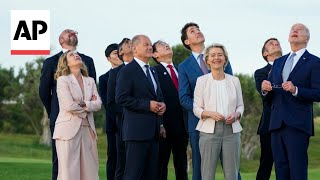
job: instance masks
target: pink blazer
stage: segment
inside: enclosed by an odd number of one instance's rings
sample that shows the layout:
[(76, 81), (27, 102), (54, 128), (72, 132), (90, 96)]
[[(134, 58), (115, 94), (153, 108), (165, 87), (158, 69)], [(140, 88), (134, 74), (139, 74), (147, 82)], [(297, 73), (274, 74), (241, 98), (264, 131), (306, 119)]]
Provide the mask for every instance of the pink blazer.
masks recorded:
[[(80, 86), (78, 82), (73, 74), (69, 74), (68, 76), (60, 76), (57, 80), (57, 93), (59, 105), (60, 110), (55, 124), (55, 128), (53, 136), (53, 139), (69, 140), (75, 136), (79, 130), (81, 125), (82, 119), (88, 118), (89, 123), (97, 138), (95, 126), (94, 122), (93, 111), (98, 111), (101, 107), (101, 100), (97, 91), (96, 85), (94, 81), (91, 77), (86, 77), (82, 76), (84, 87), (84, 97), (83, 95)], [(85, 108), (80, 107), (79, 103), (82, 99), (86, 104)], [(97, 100), (91, 102), (92, 95), (96, 95)]]
[[(211, 73), (198, 77), (194, 93), (194, 98), (193, 111), (195, 115), (200, 119), (196, 129), (199, 131), (207, 133), (214, 133), (215, 120), (209, 118), (205, 120), (201, 119), (201, 115), (203, 111), (217, 111), (216, 98), (216, 87), (212, 85), (213, 83), (213, 78)], [(228, 114), (230, 114), (234, 112), (238, 112), (242, 115), (244, 111), (244, 107), (241, 87), (239, 79), (236, 77), (225, 73), (225, 77), (227, 85), (227, 92), (229, 101), (228, 106), (229, 111)], [(236, 133), (240, 132), (242, 129), (239, 120), (232, 124), (233, 132)]]

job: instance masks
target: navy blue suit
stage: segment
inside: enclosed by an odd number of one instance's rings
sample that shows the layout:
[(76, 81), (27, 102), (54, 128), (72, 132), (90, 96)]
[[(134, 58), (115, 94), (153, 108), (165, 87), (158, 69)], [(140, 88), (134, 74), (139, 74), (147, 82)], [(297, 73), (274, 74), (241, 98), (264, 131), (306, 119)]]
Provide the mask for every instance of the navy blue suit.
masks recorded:
[(159, 102), (163, 102), (163, 98), (157, 76), (155, 70), (151, 68), (150, 69), (157, 84), (157, 91), (155, 91), (144, 72), (144, 71), (134, 59), (133, 61), (121, 69), (117, 76), (116, 95), (116, 104), (123, 106), (123, 127), (122, 136), (126, 146), (126, 162), (124, 176), (124, 180), (141, 179), (153, 179), (157, 173), (159, 143), (158, 145), (160, 122), (161, 124), (161, 117), (150, 111), (150, 100), (154, 100)]
[[(194, 91), (196, 83), (198, 77), (204, 75), (202, 71), (193, 54), (192, 54), (179, 65), (179, 96), (180, 102), (183, 108), (187, 111), (188, 125), (188, 129), (191, 147), (192, 149), (192, 158), (193, 176), (193, 180), (197, 180), (201, 179), (201, 171), (200, 169), (201, 165), (199, 147), (199, 133), (196, 129), (196, 126), (199, 120), (193, 113), (193, 101)], [(226, 68), (225, 72), (232, 75), (232, 68), (229, 62)]]
[(271, 72), (272, 65), (268, 64), (267, 65), (260, 69), (256, 70), (254, 74), (256, 86), (256, 88), (259, 93), (262, 97), (263, 110), (262, 113), (257, 133), (260, 135), (261, 154), (260, 157), (260, 165), (257, 173), (256, 180), (269, 180), (270, 178), (271, 173), (273, 164), (273, 158), (271, 146), (271, 134), (269, 131), (270, 120), (271, 108), (271, 101), (263, 98), (262, 94), (261, 93), (261, 85), (263, 81), (263, 80), (267, 80), (270, 70)]
[[(42, 102), (46, 109), (48, 116), (50, 120), (50, 125), (51, 137), (52, 137), (55, 125), (56, 119), (59, 113), (59, 107), (57, 95), (56, 91), (56, 87), (57, 81), (53, 78), (56, 71), (59, 59), (62, 54), (62, 51), (48, 58), (44, 61), (41, 73), (39, 89), (39, 94)], [(87, 67), (88, 69), (89, 76), (96, 80), (96, 73), (93, 60), (92, 58), (83, 54), (78, 53)], [(57, 179), (58, 169), (58, 162), (55, 145), (55, 140), (52, 139), (52, 178), (53, 180)]]
[[(273, 89), (264, 97), (272, 100), (270, 125), (272, 149), (275, 162), (276, 174), (277, 179), (285, 180), (289, 179), (294, 180), (307, 180), (308, 160), (308, 156), (307, 152), (309, 143), (309, 137), (314, 134), (313, 127), (313, 102), (320, 101), (320, 59), (306, 51), (305, 51), (291, 72), (288, 78), (298, 89), (298, 93), (296, 97), (282, 89)], [(281, 57), (275, 61), (273, 68), (268, 79), (273, 85), (280, 85), (283, 83), (282, 76), (282, 71), (289, 54)]]
[(182, 108), (179, 101), (178, 91), (174, 85), (172, 79), (167, 70), (162, 64), (157, 65), (159, 66), (153, 67), (156, 69), (160, 84), (166, 106), (166, 111), (163, 116), (163, 124), (166, 131), (166, 138), (160, 141), (160, 150), (159, 161), (160, 175), (159, 179), (163, 180), (167, 180), (168, 170), (168, 165), (170, 156), (172, 150), (173, 157), (176, 176), (176, 180), (184, 180), (188, 179), (187, 174), (187, 158), (186, 149), (187, 151), (188, 138), (184, 123), (183, 109)]
[(106, 113), (106, 131), (108, 144), (107, 153), (108, 158), (106, 164), (106, 175), (108, 180), (114, 180), (115, 176), (117, 158), (116, 143), (116, 139), (115, 132), (116, 134), (116, 129), (115, 118), (116, 120), (115, 114), (107, 104), (107, 92), (110, 87), (108, 85), (108, 78), (109, 80), (111, 70), (109, 70), (109, 71), (99, 77), (99, 90), (100, 96), (104, 106)]
[(125, 165), (125, 144), (123, 140), (122, 139), (122, 129), (123, 115), (123, 111), (121, 106), (115, 103), (116, 80), (118, 73), (125, 65), (124, 64), (120, 65), (120, 66), (109, 71), (108, 87), (107, 96), (107, 105), (111, 111), (115, 114), (115, 124), (116, 132), (115, 130), (116, 142), (116, 146), (117, 156), (116, 161), (117, 159), (115, 175), (115, 180), (122, 180), (123, 178), (124, 171)]

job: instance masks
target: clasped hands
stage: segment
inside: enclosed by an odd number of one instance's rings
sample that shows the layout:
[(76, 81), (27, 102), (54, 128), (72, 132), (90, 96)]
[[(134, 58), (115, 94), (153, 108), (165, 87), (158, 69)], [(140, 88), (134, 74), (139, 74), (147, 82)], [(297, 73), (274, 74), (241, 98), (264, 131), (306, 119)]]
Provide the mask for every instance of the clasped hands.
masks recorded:
[[(281, 84), (282, 89), (289, 92), (293, 94), (296, 92), (296, 86), (294, 86), (294, 85), (291, 81), (287, 81)], [(270, 81), (264, 80), (261, 85), (261, 89), (263, 92), (267, 92), (272, 91), (273, 86), (272, 85)]]
[(229, 115), (226, 117), (225, 117), (221, 114), (217, 112), (209, 111), (208, 113), (209, 117), (217, 121), (225, 121), (226, 124), (230, 124), (234, 123), (238, 118), (239, 120), (239, 118), (241, 114), (238, 112), (234, 112)]
[(166, 109), (166, 107), (165, 103), (161, 102), (156, 102), (158, 101), (151, 100), (150, 103), (150, 111), (151, 111), (159, 115), (163, 115)]
[[(79, 102), (79, 106), (83, 108), (87, 107), (86, 106), (86, 103), (82, 100)], [(97, 100), (97, 96), (96, 95), (92, 95), (91, 99), (89, 100), (92, 101), (96, 101)]]

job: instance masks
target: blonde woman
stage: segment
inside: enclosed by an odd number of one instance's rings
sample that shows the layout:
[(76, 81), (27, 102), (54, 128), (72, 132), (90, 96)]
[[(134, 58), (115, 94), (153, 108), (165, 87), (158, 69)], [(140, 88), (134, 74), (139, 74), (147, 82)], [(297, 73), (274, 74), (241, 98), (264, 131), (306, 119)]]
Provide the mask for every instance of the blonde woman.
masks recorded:
[(208, 47), (205, 51), (205, 62), (212, 72), (198, 78), (197, 81), (194, 93), (194, 99), (193, 110), (195, 115), (200, 119), (196, 128), (200, 133), (199, 146), (201, 157), (201, 168), (202, 180), (211, 180), (215, 179), (215, 174), (218, 161), (221, 154), (224, 174), (226, 180), (237, 180), (240, 160), (240, 132), (242, 128), (239, 122), (244, 110), (241, 87), (239, 79), (237, 77), (224, 73), (224, 69), (228, 62), (228, 57), (227, 52), (224, 46), (219, 44), (215, 44)]
[(57, 80), (57, 93), (60, 110), (56, 122), (53, 137), (56, 141), (56, 147), (58, 158), (58, 180), (98, 180), (98, 157), (96, 139), (97, 141), (97, 136), (94, 122), (93, 111), (98, 111), (101, 107), (101, 101), (96, 89), (96, 85), (93, 79), (88, 76), (87, 69), (80, 57), (76, 52), (68, 51), (61, 55), (55, 75), (55, 79)]

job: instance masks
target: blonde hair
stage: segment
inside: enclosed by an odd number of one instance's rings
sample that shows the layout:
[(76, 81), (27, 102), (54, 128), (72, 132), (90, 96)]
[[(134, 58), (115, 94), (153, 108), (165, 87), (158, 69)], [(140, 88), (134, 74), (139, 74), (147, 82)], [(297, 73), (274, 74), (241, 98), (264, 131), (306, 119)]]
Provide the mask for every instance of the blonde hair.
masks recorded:
[[(71, 72), (68, 66), (67, 57), (68, 53), (72, 51), (69, 51), (71, 50), (67, 51), (60, 56), (57, 67), (56, 73), (54, 75), (54, 79), (56, 80), (61, 76), (66, 76), (70, 74)], [(82, 65), (80, 68), (81, 74), (86, 77), (88, 77), (88, 73), (86, 65), (83, 62)]]
[(207, 67), (211, 68), (209, 64), (207, 62), (209, 57), (209, 53), (211, 49), (216, 48), (220, 48), (221, 50), (222, 48), (223, 54), (225, 58), (224, 69), (227, 65), (229, 60), (228, 54), (224, 45), (217, 43), (211, 45), (205, 49), (205, 62), (207, 66)]

